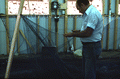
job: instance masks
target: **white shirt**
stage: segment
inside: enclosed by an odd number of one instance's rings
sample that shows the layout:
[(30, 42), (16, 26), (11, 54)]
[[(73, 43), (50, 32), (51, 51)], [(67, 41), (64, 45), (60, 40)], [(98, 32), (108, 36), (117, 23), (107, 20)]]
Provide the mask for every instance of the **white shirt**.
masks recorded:
[(103, 19), (101, 13), (92, 5), (90, 6), (89, 7), (85, 12), (83, 15), (83, 23), (81, 29), (81, 31), (83, 31), (88, 27), (92, 28), (94, 30), (91, 36), (89, 37), (81, 38), (81, 41), (84, 42), (95, 42), (100, 41), (102, 37), (103, 25)]

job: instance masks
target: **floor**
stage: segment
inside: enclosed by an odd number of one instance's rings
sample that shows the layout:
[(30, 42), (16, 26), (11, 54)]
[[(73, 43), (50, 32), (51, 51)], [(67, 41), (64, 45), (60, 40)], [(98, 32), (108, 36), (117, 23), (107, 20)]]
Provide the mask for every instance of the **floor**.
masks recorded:
[[(57, 57), (53, 58), (51, 57), (53, 56), (49, 56), (33, 55), (22, 55), (14, 56), (13, 62), (12, 64), (9, 78), (15, 78), (19, 79), (24, 78), (32, 78), (49, 79), (69, 79), (81, 79), (82, 77), (82, 71), (81, 73), (82, 67), (82, 60), (80, 56), (75, 56), (71, 54), (60, 54), (58, 59)], [(98, 61), (97, 62), (97, 79), (120, 79), (120, 51), (103, 51)], [(0, 79), (3, 79), (5, 74), (7, 64), (7, 60), (8, 56), (1, 55), (0, 58)], [(69, 73), (65, 71), (66, 68), (69, 69)], [(60, 63), (63, 62), (65, 63)]]

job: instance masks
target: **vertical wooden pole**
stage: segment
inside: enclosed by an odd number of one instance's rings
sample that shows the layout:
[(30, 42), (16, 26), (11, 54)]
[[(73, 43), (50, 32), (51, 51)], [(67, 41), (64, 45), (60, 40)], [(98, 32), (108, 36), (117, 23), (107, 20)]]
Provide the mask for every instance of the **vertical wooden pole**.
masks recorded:
[[(20, 40), (19, 31), (17, 34), (17, 53), (20, 53)], [(19, 27), (20, 23), (20, 21), (18, 25)]]
[(9, 56), (7, 66), (6, 68), (5, 79), (8, 79), (9, 78), (10, 70), (12, 62), (14, 51), (15, 45), (17, 34), (18, 31), (19, 33), (18, 29), (19, 31), (19, 25), (20, 19), (20, 15), (22, 12), (24, 1), (25, 0), (21, 0), (21, 1), (20, 5), (19, 10), (16, 21), (14, 33), (13, 35), (11, 47)]
[[(20, 42), (19, 31), (17, 34), (17, 53), (20, 53)], [(20, 23), (20, 21), (18, 25), (19, 27)]]
[[(65, 9), (65, 20), (64, 24), (65, 23), (64, 31), (65, 35), (67, 32), (68, 20), (67, 9)], [(65, 45), (64, 46), (64, 51), (67, 52), (67, 38), (65, 36), (64, 41)], [(65, 0), (65, 3), (67, 3), (67, 0)]]
[[(77, 22), (77, 14), (74, 19), (74, 30), (76, 30)], [(76, 48), (76, 37), (73, 38), (73, 44), (75, 50)]]
[(109, 0), (109, 7), (108, 11), (109, 17), (109, 23), (107, 29), (107, 41), (106, 39), (107, 43), (107, 50), (109, 50), (109, 42), (110, 32), (110, 28), (111, 16), (111, 0)]
[(9, 43), (10, 45), (9, 36), (9, 22), (8, 9), (8, 0), (6, 0), (5, 5), (6, 3), (6, 30), (7, 28), (6, 33), (6, 41), (7, 45), (6, 43), (7, 47), (7, 55), (9, 55), (10, 48)]
[(50, 40), (49, 45), (50, 47), (51, 37), (51, 31), (50, 33), (51, 29), (51, 16), (52, 18), (51, 13), (51, 0), (49, 0), (49, 12), (48, 23), (48, 27), (49, 33), (48, 31), (49, 36), (48, 39)]
[(114, 47), (113, 47), (115, 51), (117, 48), (117, 33), (118, 21), (118, 8), (119, 0), (114, 0), (116, 1), (115, 10), (115, 15), (116, 13), (115, 19), (114, 32)]
[[(39, 42), (40, 42), (38, 38), (36, 36), (37, 45), (36, 43), (37, 47), (37, 53), (41, 52), (40, 51), (40, 46)], [(36, 28), (38, 35), (40, 31), (39, 26), (39, 22), (40, 16), (38, 14), (37, 19), (37, 25), (38, 23), (37, 30)], [(36, 54), (36, 53), (35, 52), (35, 54)]]
[[(57, 27), (56, 38), (56, 42), (57, 52), (58, 50), (58, 33), (59, 21), (58, 20), (57, 25), (56, 29)], [(57, 15), (59, 15), (59, 9), (57, 9)], [(58, 0), (57, 0), (58, 2), (60, 1)]]
[[(105, 12), (105, 0), (102, 0), (102, 1), (103, 6), (102, 11), (103, 9), (102, 14), (103, 16)], [(103, 34), (102, 35), (102, 41), (101, 39), (102, 48), (103, 50)], [(103, 17), (103, 25), (104, 23), (104, 15)], [(104, 33), (104, 24), (103, 26), (103, 31)]]

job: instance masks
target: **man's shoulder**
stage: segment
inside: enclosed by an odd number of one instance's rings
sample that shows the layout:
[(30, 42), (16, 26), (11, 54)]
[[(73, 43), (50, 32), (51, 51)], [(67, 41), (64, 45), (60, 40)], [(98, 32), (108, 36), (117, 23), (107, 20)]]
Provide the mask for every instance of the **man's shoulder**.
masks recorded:
[(99, 10), (97, 10), (93, 5), (93, 7), (90, 12), (89, 15), (91, 18), (92, 16), (94, 17), (97, 16), (95, 17), (102, 18), (102, 15)]
[(102, 15), (101, 14), (100, 12), (96, 7), (92, 6), (91, 13), (96, 14)]

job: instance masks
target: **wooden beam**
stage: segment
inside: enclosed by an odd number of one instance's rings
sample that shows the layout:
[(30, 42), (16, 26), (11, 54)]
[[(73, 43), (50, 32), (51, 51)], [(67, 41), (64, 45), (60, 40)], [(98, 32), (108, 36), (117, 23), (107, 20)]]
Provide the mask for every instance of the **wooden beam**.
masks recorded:
[(49, 35), (48, 39), (50, 40), (49, 45), (50, 47), (51, 43), (51, 31), (50, 33), (51, 29), (51, 16), (52, 18), (51, 13), (51, 0), (49, 0), (49, 11), (48, 24), (48, 31), (49, 29), (48, 35)]
[[(64, 24), (65, 23), (64, 31), (65, 35), (67, 32), (68, 20), (67, 9), (65, 9), (65, 20)], [(64, 46), (64, 51), (67, 52), (67, 38), (65, 36), (64, 41), (65, 45)], [(65, 3), (67, 3), (67, 0), (65, 0)]]
[(19, 25), (20, 19), (20, 15), (22, 12), (24, 1), (25, 0), (21, 0), (21, 1), (20, 5), (19, 10), (16, 21), (15, 28), (12, 40), (11, 49), (10, 47), (10, 52), (7, 65), (6, 69), (5, 78), (6, 79), (8, 79), (9, 78), (10, 70), (13, 58), (14, 51), (16, 39), (18, 30), (19, 30)]
[(49, 46), (51, 46), (51, 17), (52, 19), (51, 15), (49, 15), (48, 22), (48, 30), (49, 30), (48, 34)]
[[(17, 34), (17, 53), (20, 53), (20, 40), (19, 31)], [(20, 21), (18, 25), (19, 27), (20, 23)]]
[[(40, 42), (38, 38), (36, 36), (36, 41), (37, 49), (37, 53), (41, 52), (40, 51)], [(39, 26), (40, 23), (39, 22), (40, 16), (38, 14), (37, 19), (37, 25), (38, 23), (37, 30), (36, 28), (38, 35), (40, 31)], [(35, 52), (35, 54), (36, 54), (36, 53)]]
[[(75, 16), (74, 21), (74, 30), (76, 30), (77, 24), (77, 16)], [(73, 41), (74, 51), (76, 48), (76, 36), (75, 38), (74, 36)]]
[(29, 46), (31, 50), (32, 50), (35, 55), (36, 53), (33, 48), (31, 44), (29, 42), (26, 37), (22, 31), (23, 30), (19, 30), (19, 31), (23, 37), (26, 41), (26, 42)]
[(118, 25), (118, 8), (119, 0), (116, 0), (115, 11), (116, 17), (115, 15), (115, 19), (114, 32), (114, 45), (113, 49), (116, 50), (117, 48), (117, 34), (118, 30), (117, 32), (118, 27), (117, 29)]
[[(102, 0), (103, 7), (102, 16), (105, 12), (105, 0)], [(104, 35), (102, 33), (102, 38), (101, 42), (102, 48), (103, 50), (103, 37)], [(103, 25), (104, 23), (104, 15), (103, 17)], [(103, 26), (103, 33), (104, 31), (104, 24)]]
[(107, 29), (107, 41), (106, 39), (107, 45), (107, 50), (109, 50), (109, 43), (110, 31), (110, 27), (111, 15), (111, 0), (109, 0), (109, 7), (108, 11), (109, 17), (109, 23)]
[(8, 0), (6, 0), (5, 5), (6, 3), (6, 13), (5, 11), (6, 15), (6, 30), (7, 28), (6, 33), (6, 41), (7, 51), (7, 55), (9, 55), (10, 47), (9, 43), (10, 44), (9, 31), (9, 22), (8, 9)]
[[(57, 49), (56, 47), (58, 53), (58, 33), (59, 21), (57, 23), (57, 28), (56, 26), (57, 31), (56, 32), (56, 45)], [(59, 9), (57, 9), (57, 15), (59, 15)], [(58, 0), (57, 0), (58, 2), (60, 1)]]

